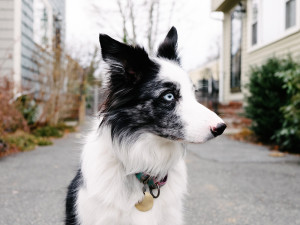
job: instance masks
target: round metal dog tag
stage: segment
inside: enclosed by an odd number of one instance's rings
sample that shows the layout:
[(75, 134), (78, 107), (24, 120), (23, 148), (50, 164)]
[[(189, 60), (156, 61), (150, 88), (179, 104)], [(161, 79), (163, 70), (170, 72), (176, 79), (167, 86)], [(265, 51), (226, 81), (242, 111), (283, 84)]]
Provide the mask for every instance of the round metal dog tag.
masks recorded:
[(151, 210), (153, 206), (153, 198), (151, 194), (147, 192), (146, 191), (144, 197), (142, 201), (135, 204), (135, 207), (140, 211), (145, 212)]

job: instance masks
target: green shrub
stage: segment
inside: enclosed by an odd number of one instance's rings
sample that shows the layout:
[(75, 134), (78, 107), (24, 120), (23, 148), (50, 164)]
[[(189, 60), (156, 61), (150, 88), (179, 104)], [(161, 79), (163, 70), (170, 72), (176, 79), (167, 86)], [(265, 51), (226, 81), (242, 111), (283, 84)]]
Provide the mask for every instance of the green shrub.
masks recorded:
[(247, 97), (247, 105), (245, 109), (246, 116), (253, 121), (251, 128), (261, 141), (267, 143), (274, 143), (280, 146), (281, 149), (291, 150), (299, 143), (300, 115), (299, 108), (300, 110), (300, 83), (299, 72), (300, 64), (292, 60), (291, 57), (284, 59), (272, 58), (268, 60), (263, 66), (251, 68), (250, 81), (248, 85), (250, 96)]
[(63, 136), (63, 132), (57, 128), (52, 126), (43, 126), (45, 127), (40, 127), (33, 131), (33, 133), (35, 136), (42, 137), (61, 137)]
[(276, 132), (281, 128), (284, 118), (282, 113), (280, 113), (280, 108), (287, 103), (287, 95), (285, 90), (283, 87), (284, 84), (283, 79), (274, 75), (278, 72), (283, 71), (295, 66), (291, 59), (282, 60), (275, 58), (270, 58), (265, 64), (260, 67), (256, 67), (251, 69), (251, 73), (249, 85), (249, 89), (250, 95), (247, 99), (247, 105), (245, 109), (246, 116), (253, 121), (251, 128), (261, 141), (265, 142), (269, 142), (274, 134)]
[(300, 63), (297, 66), (289, 70), (277, 73), (277, 77), (281, 78), (284, 82), (284, 88), (288, 95), (288, 103), (280, 109), (280, 110), (284, 117), (284, 121), (280, 130), (277, 131), (273, 138), (276, 142), (280, 144), (281, 149), (290, 151), (291, 152), (300, 152)]
[(27, 122), (28, 125), (31, 125), (35, 123), (37, 112), (37, 105), (33, 98), (27, 95), (23, 95), (17, 99), (16, 102), (17, 109), (20, 111)]
[(54, 143), (52, 141), (46, 138), (40, 137), (36, 137), (35, 136), (37, 145), (42, 146), (52, 145)]
[(10, 146), (12, 146), (11, 145), (16, 147), (20, 150), (22, 151), (26, 151), (34, 149), (36, 145), (35, 141), (34, 136), (28, 135), (22, 135), (20, 136), (11, 136), (7, 137), (4, 139), (6, 143)]
[(64, 131), (75, 132), (75, 128), (72, 126), (66, 125), (65, 123), (61, 122), (59, 123), (56, 125), (55, 124), (55, 128), (56, 128), (61, 131), (64, 132)]
[(62, 137), (64, 132), (66, 131), (71, 132), (75, 132), (75, 128), (73, 126), (69, 126), (64, 123), (61, 122), (54, 126), (48, 126), (40, 127), (36, 129), (32, 132), (35, 136), (40, 137)]
[(49, 139), (41, 137), (37, 137), (28, 133), (19, 130), (18, 132), (8, 134), (1, 138), (7, 145), (11, 147), (15, 147), (21, 151), (26, 151), (34, 149), (36, 146), (37, 145), (43, 146), (47, 145), (51, 145), (53, 144)]

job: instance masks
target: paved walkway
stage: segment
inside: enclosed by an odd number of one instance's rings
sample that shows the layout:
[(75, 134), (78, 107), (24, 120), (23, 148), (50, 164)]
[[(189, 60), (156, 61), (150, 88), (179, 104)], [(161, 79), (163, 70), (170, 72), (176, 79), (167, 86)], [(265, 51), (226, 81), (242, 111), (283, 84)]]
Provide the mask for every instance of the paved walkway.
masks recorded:
[[(189, 194), (186, 201), (186, 225), (207, 225), (211, 224), (218, 225), (234, 224), (245, 225), (280, 225), (300, 225), (300, 158), (296, 156), (287, 156), (279, 158), (270, 157), (268, 150), (262, 147), (233, 141), (224, 136), (202, 145), (190, 145), (186, 160), (189, 173)], [(34, 151), (13, 155), (0, 160), (0, 225), (27, 225), (32, 224), (44, 225), (63, 224), (64, 198), (67, 186), (76, 171), (79, 159), (81, 135), (77, 133), (73, 133), (64, 138), (55, 141), (55, 145), (46, 147), (39, 147)]]
[(236, 224), (241, 225), (300, 225), (300, 157), (288, 155), (284, 157), (276, 158), (269, 156), (270, 152), (264, 147), (234, 141), (229, 139), (223, 135), (215, 140), (204, 144), (200, 146), (196, 145), (190, 146), (187, 159), (189, 174), (189, 178), (190, 194), (186, 203), (189, 222), (187, 224), (207, 225), (211, 224), (216, 225)]

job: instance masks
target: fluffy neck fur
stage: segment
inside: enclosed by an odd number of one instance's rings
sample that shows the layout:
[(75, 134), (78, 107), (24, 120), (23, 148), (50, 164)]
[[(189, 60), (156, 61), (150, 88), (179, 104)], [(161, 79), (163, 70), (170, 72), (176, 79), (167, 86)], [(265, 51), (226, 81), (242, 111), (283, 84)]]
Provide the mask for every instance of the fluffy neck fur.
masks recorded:
[[(161, 179), (185, 156), (185, 149), (182, 143), (174, 142), (151, 134), (142, 134), (134, 143), (128, 144), (123, 143), (120, 146), (118, 141), (112, 141), (111, 136), (111, 131), (109, 126), (105, 126), (92, 132), (88, 139), (82, 155), (82, 172), (85, 179), (84, 182), (91, 195), (98, 195), (103, 201), (103, 198), (112, 199), (112, 198), (108, 196), (120, 191), (124, 194), (126, 194), (130, 199), (129, 192), (137, 192), (141, 194), (142, 186), (136, 178), (134, 173), (145, 172), (152, 176), (156, 176)], [(117, 188), (114, 183), (115, 180), (122, 180), (124, 186), (118, 188), (121, 190), (111, 191), (112, 187)], [(98, 193), (100, 189), (102, 193)], [(136, 197), (134, 201), (136, 202)]]
[[(140, 224), (171, 224), (173, 225), (182, 223), (182, 198), (186, 190), (186, 171), (183, 159), (185, 151), (181, 143), (171, 142), (150, 134), (140, 136), (136, 142), (127, 147), (125, 145), (119, 146), (117, 142), (113, 143), (110, 134), (110, 129), (107, 125), (99, 130), (96, 128), (88, 137), (85, 144), (82, 155), (81, 169), (83, 180), (83, 186), (79, 189), (77, 201), (77, 217), (81, 224), (99, 224), (126, 225), (131, 224), (135, 225)], [(135, 176), (135, 173), (142, 171), (149, 173), (154, 176), (162, 177), (168, 172), (168, 182), (162, 187), (160, 197), (156, 199), (153, 209), (145, 213), (138, 212), (134, 206), (137, 202), (143, 199), (142, 185)], [(173, 207), (168, 208), (171, 204)], [(95, 124), (99, 124), (98, 120)]]

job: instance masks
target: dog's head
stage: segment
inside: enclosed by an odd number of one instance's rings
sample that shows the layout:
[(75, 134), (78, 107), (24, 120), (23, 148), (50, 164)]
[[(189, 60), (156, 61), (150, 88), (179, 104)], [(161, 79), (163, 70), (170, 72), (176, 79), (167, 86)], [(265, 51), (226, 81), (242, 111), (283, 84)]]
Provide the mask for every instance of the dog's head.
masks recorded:
[(222, 119), (217, 116), (216, 114), (200, 104), (196, 100), (193, 85), (187, 74), (180, 66), (180, 60), (177, 53), (177, 30), (172, 26), (165, 39), (159, 46), (156, 57), (150, 57), (143, 48), (136, 46), (130, 46), (119, 42), (106, 35), (99, 34), (100, 43), (103, 60), (108, 64), (108, 95), (102, 109), (103, 120), (101, 125), (105, 124), (111, 127), (112, 138), (120, 141), (125, 140), (133, 140), (143, 133), (150, 133), (171, 140), (183, 141), (197, 143), (202, 143), (218, 135), (222, 134), (226, 126)]

